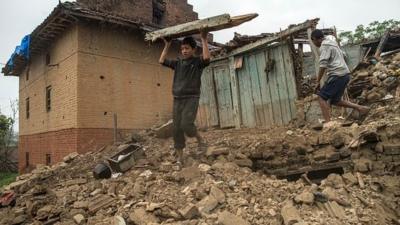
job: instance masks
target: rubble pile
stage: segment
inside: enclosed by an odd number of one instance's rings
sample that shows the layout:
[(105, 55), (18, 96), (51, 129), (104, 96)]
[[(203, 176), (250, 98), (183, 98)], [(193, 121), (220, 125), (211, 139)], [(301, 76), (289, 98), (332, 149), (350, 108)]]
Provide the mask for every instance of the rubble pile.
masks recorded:
[[(80, 155), (72, 154), (64, 158), (63, 162), (50, 166), (39, 166), (31, 173), (22, 175), (13, 183), (0, 192), (11, 192), (16, 195), (16, 203), (0, 209), (0, 224), (97, 224), (134, 224), (138, 225), (151, 224), (224, 225), (269, 224), (274, 225), (365, 224), (400, 224), (400, 99), (395, 96), (384, 101), (369, 102), (372, 110), (363, 122), (334, 121), (323, 125), (294, 122), (288, 126), (268, 129), (209, 130), (203, 134), (209, 145), (205, 153), (199, 152), (195, 142), (190, 141), (185, 152), (185, 162), (182, 168), (173, 162), (171, 139), (161, 139), (151, 130), (133, 134), (123, 143), (106, 147), (97, 152)], [(109, 174), (95, 178), (93, 171), (100, 164), (120, 152), (139, 147), (145, 155), (136, 157), (134, 164), (131, 168), (127, 158), (120, 173)], [(373, 74), (363, 78), (372, 82), (377, 76)], [(398, 70), (388, 69), (396, 72), (383, 80), (397, 76)], [(361, 72), (357, 72), (356, 80), (360, 81)], [(388, 86), (374, 86), (383, 88), (389, 92)], [(116, 161), (124, 155), (117, 156)]]
[(364, 68), (362, 68), (353, 73), (354, 77), (349, 86), (349, 93), (351, 97), (359, 99), (361, 103), (372, 103), (393, 98), (393, 96), (400, 96), (400, 90), (399, 86), (400, 80), (400, 53), (396, 53), (396, 54), (385, 57), (379, 62), (374, 62), (370, 65)]
[[(96, 164), (117, 152), (118, 146), (110, 146), (99, 152), (82, 155), (73, 154), (65, 158), (64, 162), (51, 167), (41, 166), (29, 174), (20, 176), (17, 181), (6, 188), (16, 191), (17, 197), (16, 206), (0, 209), (0, 224), (186, 224), (321, 224), (398, 224), (400, 216), (400, 178), (399, 180), (400, 133), (399, 100), (392, 105), (375, 108), (362, 125), (333, 123), (320, 127), (311, 125), (301, 128), (293, 126), (276, 128), (268, 130), (210, 130), (204, 134), (209, 144), (206, 154), (198, 154), (196, 143), (190, 142), (187, 149), (185, 165), (181, 169), (171, 162), (171, 140), (158, 139), (149, 132), (133, 135), (130, 140), (139, 140), (147, 157), (136, 162), (135, 167), (123, 174), (114, 174), (111, 179), (97, 180), (93, 177), (92, 170)], [(276, 177), (287, 174), (290, 170), (306, 171), (318, 165), (344, 162), (349, 163), (342, 174), (330, 174), (321, 181), (309, 175), (292, 182)]]

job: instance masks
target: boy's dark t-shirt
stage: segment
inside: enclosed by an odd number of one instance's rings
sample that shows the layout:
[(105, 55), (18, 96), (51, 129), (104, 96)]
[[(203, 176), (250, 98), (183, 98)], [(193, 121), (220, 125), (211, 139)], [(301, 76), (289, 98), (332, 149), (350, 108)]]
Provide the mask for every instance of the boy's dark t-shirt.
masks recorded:
[(210, 64), (210, 60), (204, 60), (200, 57), (190, 57), (192, 58), (184, 59), (170, 60), (166, 59), (163, 64), (163, 65), (172, 69), (176, 72), (174, 74), (173, 89), (173, 96), (176, 98), (200, 97), (201, 76), (204, 68)]

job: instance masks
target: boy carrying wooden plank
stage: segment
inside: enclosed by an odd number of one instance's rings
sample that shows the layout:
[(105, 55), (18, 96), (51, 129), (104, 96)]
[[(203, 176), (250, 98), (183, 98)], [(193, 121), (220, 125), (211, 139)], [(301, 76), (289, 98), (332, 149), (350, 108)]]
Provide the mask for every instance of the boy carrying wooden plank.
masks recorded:
[(193, 37), (188, 37), (184, 38), (181, 44), (181, 51), (182, 57), (175, 60), (166, 59), (166, 56), (171, 45), (171, 41), (164, 38), (165, 46), (160, 56), (159, 63), (174, 70), (173, 90), (172, 90), (174, 99), (173, 102), (173, 133), (175, 154), (178, 163), (183, 164), (183, 150), (186, 146), (185, 141), (185, 135), (189, 137), (196, 137), (200, 151), (205, 147), (205, 142), (198, 132), (194, 123), (196, 118), (199, 104), (201, 81), (201, 76), (204, 68), (208, 66), (210, 62), (210, 55), (208, 47), (207, 38), (208, 32), (201, 30), (202, 56), (195, 56), (195, 53), (197, 44)]

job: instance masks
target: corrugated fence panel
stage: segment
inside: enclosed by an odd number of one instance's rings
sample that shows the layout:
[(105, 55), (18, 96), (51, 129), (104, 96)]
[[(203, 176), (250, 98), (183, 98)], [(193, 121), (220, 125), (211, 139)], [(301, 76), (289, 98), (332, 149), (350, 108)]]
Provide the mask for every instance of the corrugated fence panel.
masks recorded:
[(284, 52), (284, 46), (281, 45), (273, 49), (276, 71), (278, 88), (279, 92), (279, 97), (281, 108), (281, 115), (283, 122), (283, 124), (287, 124), (291, 119), (291, 115), (289, 103), (289, 98), (288, 87), (285, 76), (286, 76), (285, 68), (285, 64), (282, 55), (283, 50)]
[(231, 85), (229, 72), (229, 67), (228, 63), (223, 65), (214, 67), (214, 77), (216, 89), (218, 108), (219, 119), (220, 123), (220, 127), (223, 128), (234, 127), (233, 105), (232, 98)]
[(258, 127), (265, 127), (266, 125), (262, 101), (261, 92), (261, 86), (257, 67), (258, 67), (257, 63), (256, 56), (255, 54), (251, 54), (247, 56), (246, 55), (247, 62), (249, 66), (249, 70), (251, 85), (251, 91), (253, 99), (256, 125)]
[(243, 63), (242, 68), (237, 71), (237, 73), (239, 88), (240, 109), (241, 114), (242, 124), (247, 127), (255, 127), (256, 125), (255, 114), (254, 109), (254, 105), (252, 93), (252, 89), (250, 75), (250, 66), (248, 62), (248, 58), (244, 56), (243, 61)]
[(273, 106), (271, 103), (271, 89), (268, 84), (269, 82), (268, 75), (266, 71), (266, 62), (265, 51), (261, 51), (256, 54), (257, 72), (259, 78), (262, 103), (262, 108), (265, 120), (264, 125), (265, 123), (265, 127), (270, 127), (274, 124), (273, 111)]
[(199, 108), (196, 122), (199, 127), (209, 127), (218, 126), (219, 124), (217, 108), (217, 104), (215, 96), (215, 89), (213, 77), (213, 70), (211, 66), (204, 69), (202, 77), (201, 94)]
[(272, 49), (270, 49), (266, 51), (266, 57), (267, 61), (275, 62), (273, 67), (269, 72), (267, 76), (269, 81), (268, 86), (270, 87), (271, 93), (271, 101), (273, 112), (273, 116), (275, 124), (276, 125), (282, 125), (283, 123), (282, 113), (282, 109), (280, 101), (280, 89), (278, 79), (279, 74), (278, 68), (276, 64), (276, 48)]
[(291, 112), (290, 119), (292, 119), (296, 117), (296, 105), (295, 103), (297, 99), (297, 92), (296, 87), (295, 74), (293, 61), (291, 57), (290, 51), (288, 45), (283, 45), (282, 56), (284, 64), (285, 70), (285, 76), (288, 89), (289, 100), (289, 104), (290, 112)]
[(274, 125), (281, 125), (289, 123), (291, 119), (295, 117), (295, 101), (297, 97), (296, 90), (293, 64), (288, 45), (284, 44), (260, 51), (254, 51), (243, 56), (243, 67), (237, 70), (242, 123), (246, 127), (270, 127)]

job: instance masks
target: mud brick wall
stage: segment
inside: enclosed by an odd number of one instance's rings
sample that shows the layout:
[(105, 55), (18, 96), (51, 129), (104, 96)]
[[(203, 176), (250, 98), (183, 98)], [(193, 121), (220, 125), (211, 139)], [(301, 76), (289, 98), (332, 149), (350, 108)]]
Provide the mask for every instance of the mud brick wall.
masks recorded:
[[(117, 15), (148, 24), (153, 24), (153, 1), (151, 0), (83, 0), (78, 0), (78, 2), (82, 3), (88, 6), (91, 10), (101, 11)], [(193, 11), (193, 5), (188, 4), (187, 0), (165, 0), (165, 13), (160, 25), (165, 26), (169, 26), (187, 22), (192, 21), (198, 19), (198, 14)]]
[[(25, 157), (29, 151), (31, 165), (46, 164), (46, 154), (50, 154), (52, 163), (56, 163), (69, 153), (93, 151), (113, 141), (113, 116), (115, 112), (118, 116), (118, 128), (122, 130), (133, 130), (149, 128), (157, 124), (161, 124), (171, 119), (172, 107), (172, 94), (171, 94), (173, 71), (159, 65), (158, 59), (163, 47), (161, 43), (149, 44), (144, 42), (143, 32), (139, 31), (126, 31), (122, 29), (112, 29), (108, 27), (90, 23), (83, 23), (72, 27), (54, 41), (47, 51), (40, 55), (33, 57), (29, 67), (20, 75), (20, 92), (19, 111), (20, 125), (19, 168), (22, 172), (26, 166)], [(46, 87), (51, 85), (52, 89), (51, 96), (51, 110), (47, 113), (46, 106)], [(26, 119), (26, 98), (30, 98), (30, 117)], [(174, 46), (171, 50), (170, 58), (176, 58), (178, 53), (178, 46)], [(50, 63), (46, 66), (46, 55), (50, 55)]]
[[(48, 50), (39, 55), (33, 57), (30, 64), (21, 75), (19, 79), (19, 129), (20, 135), (28, 135), (65, 129), (77, 126), (77, 69), (76, 67), (78, 59), (78, 38), (77, 27), (70, 27), (63, 35), (56, 39)], [(52, 99), (50, 112), (47, 113), (45, 99), (47, 85), (52, 87), (51, 97)], [(26, 98), (30, 98), (30, 118), (26, 118)], [(46, 55), (48, 54), (50, 58), (50, 66), (46, 65)], [(29, 72), (29, 78), (26, 77)]]
[(164, 25), (169, 26), (187, 22), (193, 21), (198, 19), (198, 15), (197, 13), (193, 11), (193, 6), (189, 4), (188, 4), (187, 0), (166, 0), (166, 12), (165, 16)]
[[(79, 26), (78, 81), (78, 116), (77, 127), (82, 128), (113, 128), (113, 113), (118, 114), (118, 127), (122, 129), (142, 129), (166, 122), (172, 117), (172, 96), (171, 92), (173, 75), (173, 71), (160, 65), (158, 59), (163, 47), (161, 42), (149, 45), (143, 41), (143, 34), (139, 32), (117, 32), (107, 27), (99, 28), (93, 24), (82, 24)], [(173, 48), (170, 57), (177, 57), (178, 49)]]
[(134, 0), (136, 1), (130, 0), (78, 0), (78, 2), (83, 4), (93, 10), (98, 11), (106, 12), (112, 14), (117, 15), (131, 19), (136, 20), (147, 23), (152, 21), (153, 12), (152, 9), (152, 0)]
[[(19, 146), (18, 150), (19, 166), (19, 171), (24, 172), (26, 165), (26, 153), (29, 154), (30, 165), (42, 164), (46, 164), (46, 154), (50, 154), (52, 163), (59, 161), (66, 155), (77, 150), (77, 135), (70, 130), (77, 127), (77, 86), (78, 36), (78, 30), (75, 25), (65, 31), (64, 34), (57, 38), (47, 50), (38, 55), (32, 57), (31, 62), (20, 76), (19, 85)], [(46, 87), (51, 86), (51, 110), (47, 112), (46, 105)], [(29, 118), (26, 117), (27, 108), (26, 101), (29, 97)], [(46, 60), (46, 56), (50, 59), (47, 66)]]

